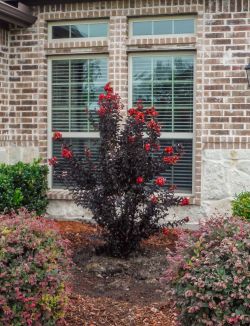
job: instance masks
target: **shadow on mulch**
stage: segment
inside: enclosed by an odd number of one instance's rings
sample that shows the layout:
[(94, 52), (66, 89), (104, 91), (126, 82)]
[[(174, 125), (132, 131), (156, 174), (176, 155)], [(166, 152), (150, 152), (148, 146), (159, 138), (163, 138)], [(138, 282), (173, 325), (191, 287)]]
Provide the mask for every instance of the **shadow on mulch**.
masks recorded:
[(166, 248), (174, 248), (175, 235), (171, 234), (167, 237), (161, 234), (153, 237), (143, 243), (141, 253), (136, 253), (126, 260), (108, 257), (101, 255), (96, 255), (95, 251), (95, 247), (102, 244), (101, 231), (97, 226), (85, 223), (60, 221), (57, 224), (63, 236), (71, 241), (73, 253), (73, 258), (75, 265), (72, 271), (72, 292), (69, 310), (66, 317), (67, 325), (71, 326), (86, 325), (91, 326), (98, 325), (113, 326), (111, 325), (124, 326), (155, 325), (174, 326), (174, 312), (165, 293), (164, 285), (160, 283), (160, 279), (166, 268)]

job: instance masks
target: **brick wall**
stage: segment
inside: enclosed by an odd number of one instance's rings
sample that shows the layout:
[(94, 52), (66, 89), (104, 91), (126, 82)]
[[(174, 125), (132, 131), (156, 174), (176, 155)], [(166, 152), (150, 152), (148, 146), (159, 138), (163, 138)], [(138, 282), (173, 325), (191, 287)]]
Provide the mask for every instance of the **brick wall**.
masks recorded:
[[(115, 88), (121, 95), (126, 105), (128, 97), (128, 53), (133, 52), (192, 50), (196, 52), (195, 109), (195, 194), (194, 203), (199, 204), (201, 196), (202, 156), (204, 149), (250, 149), (250, 112), (249, 108), (250, 96), (244, 69), (250, 57), (250, 1), (216, 0), (211, 1), (203, 0), (129, 0), (125, 1), (95, 1), (41, 6), (33, 8), (34, 13), (39, 18), (33, 26), (26, 29), (10, 29), (10, 69), (9, 73), (10, 91), (9, 107), (10, 117), (8, 128), (8, 142), (17, 146), (37, 146), (40, 156), (46, 159), (48, 146), (47, 139), (47, 57), (51, 55), (72, 54), (108, 53), (110, 69), (109, 76)], [(192, 37), (173, 37), (149, 38), (145, 40), (130, 40), (128, 36), (128, 17), (132, 17), (156, 15), (178, 15), (191, 13), (197, 15), (197, 34)], [(48, 42), (48, 21), (78, 19), (104, 18), (109, 17), (110, 21), (110, 37), (108, 41), (63, 41)]]
[(0, 134), (2, 138), (8, 128), (8, 32), (4, 28), (0, 29)]

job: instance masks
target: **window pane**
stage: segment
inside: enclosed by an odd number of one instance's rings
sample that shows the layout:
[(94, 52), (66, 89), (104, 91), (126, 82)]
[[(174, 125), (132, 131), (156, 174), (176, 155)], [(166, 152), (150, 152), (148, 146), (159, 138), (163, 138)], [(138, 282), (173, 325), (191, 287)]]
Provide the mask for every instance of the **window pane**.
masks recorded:
[(108, 24), (106, 23), (99, 23), (97, 24), (89, 24), (89, 37), (107, 37), (108, 31)]
[(175, 165), (171, 167), (163, 174), (169, 184), (173, 184), (177, 187), (176, 192), (181, 193), (188, 193), (192, 192), (192, 167), (193, 145), (193, 139), (175, 139), (171, 140), (165, 139), (161, 139), (160, 143), (162, 151), (166, 146), (172, 146), (178, 144), (182, 144), (184, 148), (184, 153), (180, 160)]
[(98, 22), (96, 23), (83, 23), (72, 25), (52, 26), (52, 39), (74, 38), (81, 38), (102, 37), (107, 37), (108, 33), (108, 22)]
[(144, 21), (142, 22), (133, 22), (133, 34), (134, 36), (139, 35), (152, 35), (152, 21)]
[(70, 35), (69, 30), (70, 32), (70, 27), (68, 26), (53, 26), (52, 29), (52, 38), (54, 39), (58, 39), (69, 38)]
[(160, 21), (154, 21), (153, 24), (153, 34), (156, 35), (172, 34), (172, 21), (170, 20), (164, 20)]
[(99, 58), (97, 59), (80, 59), (56, 60), (52, 62), (52, 124), (53, 130), (57, 130), (67, 132), (86, 132), (94, 130), (89, 120), (89, 114), (87, 113), (87, 109), (93, 110), (97, 108), (98, 97), (107, 81), (107, 58)]
[(72, 25), (71, 28), (71, 37), (74, 38), (85, 38), (89, 37), (88, 28), (88, 24), (80, 24), (78, 25)]
[(174, 20), (174, 34), (179, 34), (194, 33), (194, 20), (192, 19), (184, 19), (182, 20)]
[[(161, 130), (164, 137), (164, 133), (171, 132), (181, 132), (192, 133), (193, 129), (193, 81), (194, 59), (192, 55), (179, 55), (175, 56), (165, 55), (159, 55), (132, 57), (132, 97), (133, 105), (135, 105), (138, 99), (142, 99), (145, 107), (154, 105), (159, 113), (158, 120), (161, 126)], [(183, 143), (185, 150), (184, 157), (174, 166), (167, 172), (166, 177), (169, 182), (177, 185), (177, 192), (192, 192), (192, 139), (170, 140), (161, 139), (162, 146), (172, 145), (178, 143)]]
[(147, 19), (140, 21), (132, 21), (132, 28), (133, 36), (160, 35), (180, 34), (193, 33), (196, 31), (194, 26), (195, 22), (194, 18), (187, 18), (179, 19), (175, 18), (175, 19), (168, 18), (156, 20), (153, 18), (151, 19)]

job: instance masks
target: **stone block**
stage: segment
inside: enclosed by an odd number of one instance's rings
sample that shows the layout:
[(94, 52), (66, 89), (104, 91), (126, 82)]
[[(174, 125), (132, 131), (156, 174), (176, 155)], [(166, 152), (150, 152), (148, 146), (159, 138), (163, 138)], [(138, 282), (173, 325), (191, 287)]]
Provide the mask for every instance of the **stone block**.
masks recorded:
[(218, 200), (229, 197), (230, 195), (229, 185), (228, 174), (230, 170), (228, 166), (223, 165), (223, 163), (216, 162), (210, 161), (205, 161), (203, 165), (202, 194), (202, 200)]
[(8, 156), (7, 152), (5, 148), (0, 148), (0, 163), (8, 163)]

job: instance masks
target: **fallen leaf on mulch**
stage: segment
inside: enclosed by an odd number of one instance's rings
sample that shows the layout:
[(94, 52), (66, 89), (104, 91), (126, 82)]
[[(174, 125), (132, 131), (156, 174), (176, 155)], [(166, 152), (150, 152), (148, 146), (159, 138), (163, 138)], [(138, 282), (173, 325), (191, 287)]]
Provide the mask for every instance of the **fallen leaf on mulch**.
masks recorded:
[(159, 304), (152, 304), (151, 306), (147, 306), (133, 305), (123, 302), (114, 301), (108, 298), (94, 298), (86, 296), (72, 296), (68, 312), (66, 318), (66, 326), (99, 326), (103, 325), (108, 326), (138, 326), (142, 325), (149, 326), (175, 326), (175, 314), (173, 310), (171, 311), (170, 306)]
[[(72, 272), (72, 292), (70, 298), (69, 308), (66, 317), (66, 326), (73, 326), (171, 326), (175, 326), (175, 311), (170, 305), (165, 296), (163, 286), (159, 284), (159, 279), (166, 267), (165, 264), (166, 247), (173, 248), (175, 244), (176, 234), (170, 231), (167, 237), (161, 233), (152, 237), (147, 240), (142, 242), (142, 246), (145, 252), (144, 256), (131, 258), (130, 260), (121, 263), (115, 259), (96, 256), (94, 248), (99, 245), (103, 241), (101, 228), (96, 225), (82, 222), (58, 221), (56, 223), (63, 237), (70, 240), (75, 263), (75, 268)], [(109, 272), (109, 264), (117, 268), (114, 273)], [(100, 273), (86, 267), (96, 266), (100, 269)]]

